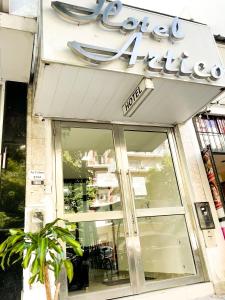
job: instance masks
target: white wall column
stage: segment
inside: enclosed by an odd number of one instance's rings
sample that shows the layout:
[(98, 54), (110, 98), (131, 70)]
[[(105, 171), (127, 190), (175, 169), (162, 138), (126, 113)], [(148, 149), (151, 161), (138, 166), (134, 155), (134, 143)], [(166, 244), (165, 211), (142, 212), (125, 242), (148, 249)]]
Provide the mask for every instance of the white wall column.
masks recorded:
[[(42, 213), (44, 218), (44, 223), (52, 221), (56, 216), (56, 210), (54, 190), (53, 172), (54, 160), (52, 139), (53, 140), (51, 121), (50, 120), (46, 120), (32, 116), (32, 90), (30, 87), (28, 94), (27, 132), (27, 158), (26, 165), (27, 171), (26, 194), (25, 223), (25, 231), (37, 231), (41, 221), (38, 217), (38, 213)], [(35, 283), (31, 289), (28, 284), (29, 275), (29, 271), (24, 271), (24, 283), (23, 300), (36, 300), (45, 299), (45, 290), (43, 285)], [(44, 172), (45, 176), (44, 185), (33, 185), (29, 175), (31, 170)]]
[[(183, 161), (182, 169), (185, 170), (185, 174), (190, 200), (191, 198), (190, 209), (194, 210), (194, 215), (196, 226), (199, 229), (197, 233), (199, 237), (201, 248), (206, 262), (206, 266), (209, 276), (210, 281), (213, 283), (216, 294), (225, 294), (225, 243), (219, 223), (207, 178), (201, 155), (199, 146), (192, 120), (190, 120), (184, 124), (177, 126), (176, 131), (177, 140)], [(203, 201), (208, 201), (210, 205), (216, 229), (208, 231), (207, 230), (201, 231), (200, 229), (195, 211), (194, 202), (200, 202)]]

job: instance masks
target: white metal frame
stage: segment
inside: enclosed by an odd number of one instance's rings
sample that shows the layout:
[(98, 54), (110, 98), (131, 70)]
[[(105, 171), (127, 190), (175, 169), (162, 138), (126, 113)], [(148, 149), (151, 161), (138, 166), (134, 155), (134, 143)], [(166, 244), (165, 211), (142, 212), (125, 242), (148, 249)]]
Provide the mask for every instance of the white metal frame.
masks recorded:
[(5, 83), (3, 82), (4, 83), (0, 83), (0, 176), (1, 174), (2, 158), (2, 152), (1, 154), (2, 148), (2, 142), (3, 126), (4, 112), (5, 96)]
[[(62, 122), (56, 121), (54, 125), (56, 134), (55, 139), (56, 167), (57, 177), (56, 175), (57, 198), (57, 216), (66, 219), (71, 222), (123, 219), (126, 241), (131, 285), (125, 285), (103, 291), (87, 293), (75, 293), (74, 298), (78, 300), (91, 300), (97, 297), (100, 300), (118, 297), (144, 292), (199, 282), (206, 280), (204, 273), (205, 268), (202, 264), (199, 248), (194, 229), (187, 206), (188, 199), (181, 172), (181, 166), (180, 159), (172, 129), (155, 127), (127, 125), (68, 122)], [(60, 136), (62, 127), (76, 127), (85, 128), (108, 129), (112, 130), (115, 149), (121, 194), (123, 210), (121, 211), (88, 213), (64, 214), (63, 187), (61, 144)], [(124, 134), (124, 130), (163, 132), (167, 134), (175, 171), (181, 199), (183, 206), (141, 209), (135, 209), (133, 192), (131, 186)], [(184, 215), (191, 244), (194, 249), (193, 254), (197, 275), (151, 282), (145, 282), (144, 275), (141, 259), (141, 250), (138, 229), (137, 218), (140, 217), (171, 216), (174, 215)], [(70, 293), (67, 299), (72, 299), (74, 293)]]

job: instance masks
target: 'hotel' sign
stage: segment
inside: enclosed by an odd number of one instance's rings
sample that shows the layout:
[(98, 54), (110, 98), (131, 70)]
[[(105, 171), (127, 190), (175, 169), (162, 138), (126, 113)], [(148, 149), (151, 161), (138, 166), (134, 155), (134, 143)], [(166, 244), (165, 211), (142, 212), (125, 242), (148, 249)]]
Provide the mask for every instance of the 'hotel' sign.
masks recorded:
[(125, 102), (122, 107), (123, 112), (124, 116), (126, 116), (131, 117), (138, 108), (152, 91), (154, 88), (153, 83), (151, 80), (151, 79), (144, 78)]
[(152, 38), (158, 41), (169, 40), (172, 44), (181, 42), (184, 38), (181, 21), (178, 17), (173, 18), (170, 25), (156, 24), (150, 30), (150, 21), (148, 15), (140, 19), (130, 16), (120, 22), (113, 22), (113, 18), (119, 14), (123, 7), (121, 1), (111, 1), (105, 6), (106, 0), (98, 0), (94, 8), (81, 7), (57, 1), (52, 1), (51, 5), (58, 14), (68, 21), (78, 24), (85, 24), (100, 21), (103, 26), (113, 30), (128, 33), (132, 33), (120, 49), (115, 49), (100, 47), (96, 45), (85, 44), (77, 41), (69, 41), (67, 45), (74, 52), (82, 58), (96, 65), (104, 63), (109, 63), (120, 58), (124, 58), (128, 63), (128, 67), (133, 67), (139, 59), (146, 65), (146, 70), (150, 75), (155, 73), (162, 74), (164, 73), (182, 77), (190, 77), (194, 79), (198, 79), (210, 81), (216, 81), (220, 79), (224, 76), (224, 69), (220, 64), (216, 63), (212, 65), (207, 65), (205, 61), (201, 60), (193, 63), (193, 60), (185, 50), (176, 57), (172, 49), (167, 49), (163, 56), (150, 48), (148, 52), (140, 56), (140, 51), (143, 39), (143, 34), (146, 37)]

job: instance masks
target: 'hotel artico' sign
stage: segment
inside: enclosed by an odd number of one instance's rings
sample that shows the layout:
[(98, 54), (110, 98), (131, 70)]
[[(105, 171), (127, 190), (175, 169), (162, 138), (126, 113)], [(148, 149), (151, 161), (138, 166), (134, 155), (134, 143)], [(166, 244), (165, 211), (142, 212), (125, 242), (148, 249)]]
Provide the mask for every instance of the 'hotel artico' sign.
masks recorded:
[(150, 30), (150, 21), (148, 16), (138, 19), (132, 16), (127, 17), (126, 19), (120, 22), (113, 21), (113, 17), (118, 16), (123, 7), (121, 1), (111, 1), (105, 6), (105, 0), (98, 0), (94, 8), (81, 7), (54, 0), (51, 4), (54, 10), (66, 20), (80, 25), (95, 22), (100, 22), (108, 30), (112, 30), (125, 33), (131, 33), (124, 44), (118, 49), (104, 48), (97, 45), (85, 44), (78, 41), (69, 41), (67, 45), (75, 53), (85, 60), (95, 64), (109, 63), (121, 58), (125, 59), (128, 63), (128, 67), (133, 67), (137, 61), (143, 61), (147, 71), (154, 73), (165, 73), (185, 77), (191, 77), (197, 79), (205, 79), (209, 81), (216, 81), (220, 79), (224, 76), (224, 68), (219, 64), (208, 65), (203, 61), (197, 61), (191, 66), (187, 63), (190, 55), (185, 51), (181, 52), (179, 57), (175, 57), (173, 50), (167, 49), (163, 56), (149, 49), (148, 53), (140, 56), (140, 51), (142, 44), (143, 36), (160, 41), (167, 39), (171, 44), (180, 43), (186, 37), (182, 27), (182, 20), (176, 17), (171, 20), (171, 25), (156, 24)]

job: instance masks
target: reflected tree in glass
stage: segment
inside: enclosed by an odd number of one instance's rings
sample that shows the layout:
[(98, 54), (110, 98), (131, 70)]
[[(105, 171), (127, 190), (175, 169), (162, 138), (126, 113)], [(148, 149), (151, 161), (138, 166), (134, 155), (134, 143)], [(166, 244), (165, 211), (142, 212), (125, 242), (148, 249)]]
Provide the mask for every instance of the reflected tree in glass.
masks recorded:
[(7, 157), (8, 155), (6, 168), (2, 170), (1, 176), (1, 180), (0, 205), (1, 209), (0, 214), (0, 228), (16, 227), (19, 226), (23, 227), (24, 212), (25, 186), (26, 178), (25, 155), (25, 145), (8, 145), (7, 150)]
[[(151, 199), (157, 199), (161, 201), (162, 202), (166, 202), (168, 201), (172, 203), (174, 198), (179, 198), (178, 189), (172, 160), (170, 156), (168, 155), (169, 156), (164, 156), (161, 162), (160, 168), (152, 168), (148, 171), (147, 180), (148, 184), (147, 186), (148, 196), (149, 194)], [(160, 203), (157, 204), (160, 205)]]
[(64, 186), (65, 189), (64, 194), (64, 198), (65, 210), (69, 211), (79, 212), (83, 208), (85, 211), (84, 206), (86, 206), (86, 210), (91, 204), (96, 196), (96, 190), (93, 186), (93, 181), (94, 175), (93, 171), (87, 168), (86, 160), (82, 160), (83, 155), (81, 151), (75, 151), (71, 152), (67, 151), (63, 151), (63, 165), (72, 170), (72, 174), (74, 174), (74, 180), (69, 180), (67, 184), (65, 179), (64, 181), (65, 185)]

